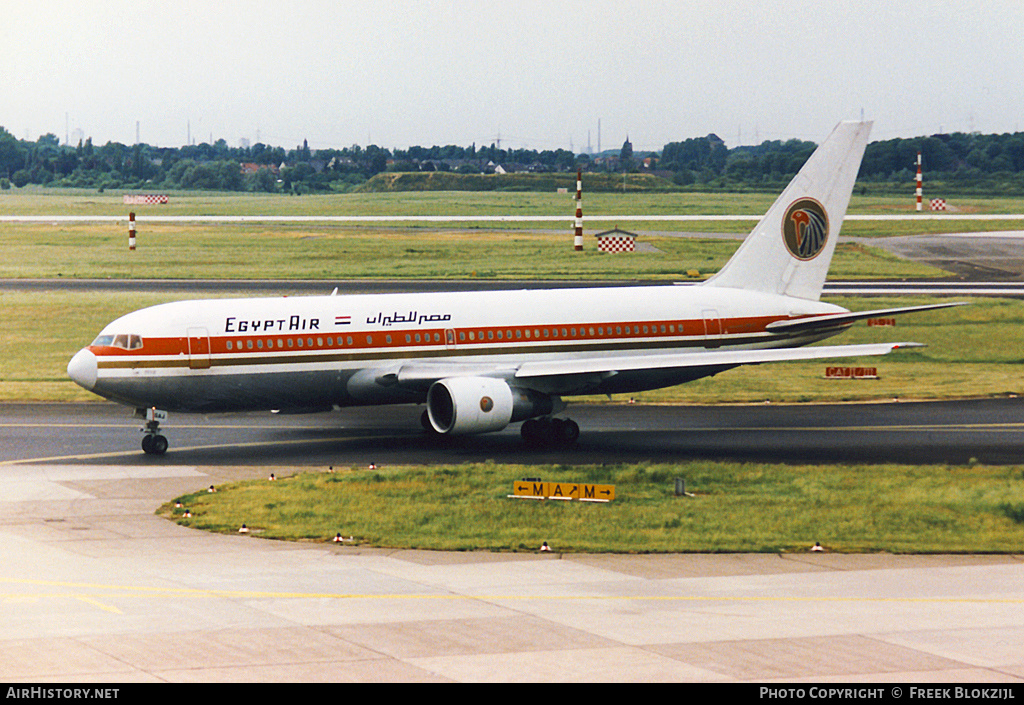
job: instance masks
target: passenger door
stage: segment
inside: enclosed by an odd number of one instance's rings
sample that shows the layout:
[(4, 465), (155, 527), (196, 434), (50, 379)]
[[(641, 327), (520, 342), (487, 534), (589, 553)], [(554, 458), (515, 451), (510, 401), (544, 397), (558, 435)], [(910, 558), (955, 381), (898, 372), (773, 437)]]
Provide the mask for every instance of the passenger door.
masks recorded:
[(196, 327), (187, 329), (188, 340), (189, 364), (190, 369), (208, 369), (211, 365), (210, 352), (210, 340), (207, 328)]

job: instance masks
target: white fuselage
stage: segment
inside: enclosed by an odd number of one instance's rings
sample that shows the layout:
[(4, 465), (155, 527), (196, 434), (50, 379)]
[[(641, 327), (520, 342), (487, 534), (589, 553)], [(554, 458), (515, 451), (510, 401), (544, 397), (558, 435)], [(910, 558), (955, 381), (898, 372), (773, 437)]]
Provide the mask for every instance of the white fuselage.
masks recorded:
[[(112, 322), (68, 366), (76, 382), (102, 396), (140, 408), (204, 412), (268, 409), (310, 411), (336, 406), (424, 401), (427, 387), (400, 381), (407, 366), (436, 367), (448, 375), (480, 374), (505, 378), (515, 387), (514, 372), (523, 363), (582, 358), (658, 355), (670, 352), (803, 346), (837, 332), (773, 334), (764, 328), (771, 322), (845, 311), (827, 303), (741, 290), (697, 285), (269, 298), (219, 299), (168, 303), (133, 312)], [(533, 388), (551, 395), (629, 392), (672, 385), (718, 372), (726, 367), (642, 370), (612, 375), (565, 375), (531, 382)]]

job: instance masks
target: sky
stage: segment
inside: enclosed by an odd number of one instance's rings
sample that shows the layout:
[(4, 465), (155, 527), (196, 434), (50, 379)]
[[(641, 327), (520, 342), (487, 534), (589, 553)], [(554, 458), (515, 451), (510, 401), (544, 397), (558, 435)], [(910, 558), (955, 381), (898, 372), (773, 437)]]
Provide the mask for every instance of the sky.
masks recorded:
[(660, 150), (666, 143), (716, 133), (730, 146), (793, 138), (820, 142), (839, 120), (873, 119), (872, 140), (950, 132), (1002, 133), (1024, 131), (1024, 0), (907, 1), (903, 0), (584, 0), (574, 3), (545, 0), (37, 0), (0, 0), (0, 125), (22, 140), (50, 133), (76, 144), (84, 136), (98, 146), (110, 141), (172, 147), (223, 139), (231, 146), (259, 142), (291, 149), (307, 141), (312, 150), (373, 144), (390, 149), (448, 144), (585, 151), (620, 147), (628, 135), (635, 150)]

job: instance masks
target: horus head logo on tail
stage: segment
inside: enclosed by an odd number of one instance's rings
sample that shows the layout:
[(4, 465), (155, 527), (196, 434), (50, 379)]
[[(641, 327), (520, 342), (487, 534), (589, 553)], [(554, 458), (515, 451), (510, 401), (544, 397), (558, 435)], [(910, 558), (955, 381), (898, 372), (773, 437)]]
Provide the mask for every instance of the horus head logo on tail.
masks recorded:
[(802, 197), (789, 206), (783, 220), (783, 238), (789, 252), (799, 260), (810, 260), (817, 256), (825, 246), (829, 233), (828, 217), (822, 205), (816, 200)]

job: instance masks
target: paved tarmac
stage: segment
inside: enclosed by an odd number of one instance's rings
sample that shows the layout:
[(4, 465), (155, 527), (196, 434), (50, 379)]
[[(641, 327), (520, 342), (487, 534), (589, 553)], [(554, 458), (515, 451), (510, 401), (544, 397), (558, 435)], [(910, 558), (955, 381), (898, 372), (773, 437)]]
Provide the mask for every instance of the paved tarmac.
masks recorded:
[(124, 407), (108, 402), (68, 404), (0, 404), (0, 469), (11, 463), (189, 466), (288, 466), (317, 467), (488, 461), (529, 464), (659, 462), (712, 458), (775, 462), (951, 463), (1024, 464), (1024, 397), (940, 402), (809, 405), (674, 406), (572, 404), (566, 412), (582, 426), (579, 442), (572, 450), (526, 450), (516, 423), (499, 433), (439, 440), (426, 435), (419, 424), (422, 406), (365, 407), (312, 415), (228, 414), (211, 416), (172, 414), (161, 426), (171, 450), (161, 458), (144, 457), (140, 445), (142, 423)]
[[(447, 553), (266, 541), (254, 536), (213, 535), (183, 528), (155, 516), (155, 509), (170, 498), (233, 479), (266, 477), (268, 465), (225, 458), (218, 435), (237, 436), (272, 456), (275, 448), (303, 448), (285, 461), (316, 452), (323, 440), (304, 417), (192, 419), (188, 425), (168, 424), (177, 443), (164, 459), (145, 458), (137, 448), (137, 425), (114, 405), (0, 405), (0, 550), (3, 615), (0, 625), (0, 680), (81, 682), (218, 681), (763, 682), (1021, 682), (1024, 678), (1024, 556), (791, 555), (563, 555), (558, 552), (525, 554)], [(724, 417), (667, 414), (659, 407), (598, 407), (589, 436), (611, 435), (606, 450), (681, 426), (683, 438), (723, 443), (744, 435), (787, 437), (821, 437), (821, 428), (842, 426), (831, 436), (868, 436), (838, 407), (735, 407)], [(872, 405), (879, 434), (887, 413), (925, 440), (954, 433), (952, 417), (977, 435), (1019, 443), (1024, 419), (1018, 399), (959, 406)], [(380, 448), (409, 436), (400, 417), (371, 434), (372, 418), (356, 429), (355, 417), (338, 415), (344, 422), (328, 434), (333, 440), (357, 431)], [(629, 418), (639, 431), (609, 430)], [(346, 444), (330, 440), (336, 458), (344, 455)], [(71, 443), (74, 457), (58, 459)], [(782, 416), (768, 431), (766, 418)]]
[(149, 465), (18, 465), (3, 468), (0, 521), (4, 618), (0, 624), (0, 679), (7, 681), (144, 682), (254, 681), (423, 682), (463, 681), (596, 682), (726, 681), (893, 682), (1021, 682), (1024, 678), (1024, 560), (1019, 556), (763, 555), (562, 555), (557, 552), (529, 554), (441, 553), (263, 541), (251, 536), (213, 535), (176, 526), (152, 513), (167, 498), (231, 479), (262, 476), (262, 469)]
[(950, 272), (965, 280), (1018, 281), (1024, 280), (1024, 231), (1001, 231), (903, 236), (859, 239), (865, 244), (882, 248), (900, 257), (927, 263)]

